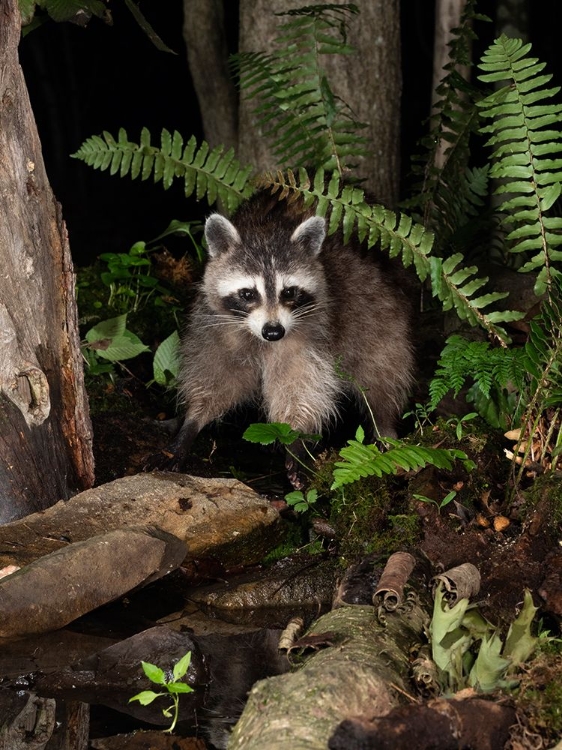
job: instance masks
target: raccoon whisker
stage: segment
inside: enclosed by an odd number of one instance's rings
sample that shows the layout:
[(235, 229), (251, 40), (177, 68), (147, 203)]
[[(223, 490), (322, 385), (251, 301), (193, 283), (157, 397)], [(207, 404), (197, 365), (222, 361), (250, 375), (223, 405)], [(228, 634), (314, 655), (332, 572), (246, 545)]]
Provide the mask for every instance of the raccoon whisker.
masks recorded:
[(314, 313), (321, 312), (326, 309), (324, 305), (317, 303), (310, 303), (312, 304), (304, 305), (294, 310), (293, 314), (293, 318), (296, 320), (310, 315)]
[(244, 317), (240, 316), (234, 317), (235, 316), (224, 314), (226, 315), (209, 315), (204, 318), (202, 322), (202, 327), (208, 328), (226, 326), (238, 327), (243, 324)]

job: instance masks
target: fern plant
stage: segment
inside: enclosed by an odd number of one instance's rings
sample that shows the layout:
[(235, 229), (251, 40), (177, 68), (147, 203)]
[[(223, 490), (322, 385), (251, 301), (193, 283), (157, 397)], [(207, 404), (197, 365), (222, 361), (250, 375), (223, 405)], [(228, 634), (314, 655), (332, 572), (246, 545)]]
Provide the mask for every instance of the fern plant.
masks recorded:
[(348, 17), (359, 12), (353, 3), (315, 5), (278, 14), (288, 19), (280, 25), (280, 33), (273, 43), (274, 52), (241, 53), (233, 57), (234, 66), (240, 77), (240, 86), (246, 97), (257, 101), (256, 112), (258, 125), (272, 144), (273, 151), (280, 165), (323, 167), (328, 170), (337, 170), (341, 173), (354, 166), (353, 161), (367, 153), (367, 140), (356, 132), (366, 126), (356, 120), (347, 106), (333, 94), (322, 66), (322, 56), (354, 53), (354, 48), (346, 43), (346, 30)]
[(418, 470), (429, 464), (441, 468), (451, 470), (454, 460), (461, 460), (467, 470), (471, 470), (475, 465), (464, 452), (454, 449), (431, 448), (413, 445), (407, 445), (399, 441), (385, 438), (385, 442), (388, 446), (388, 450), (382, 452), (376, 444), (364, 444), (364, 430), (360, 427), (357, 431), (355, 439), (347, 441), (347, 446), (340, 450), (340, 455), (343, 460), (335, 463), (333, 474), (334, 480), (330, 489), (334, 490), (365, 477), (372, 476), (380, 477), (384, 474), (396, 474), (400, 469), (405, 471)]
[(543, 88), (551, 81), (552, 76), (542, 74), (545, 64), (528, 55), (532, 45), (501, 35), (485, 53), (479, 66), (485, 73), (478, 77), (485, 82), (505, 82), (504, 86), (478, 103), (483, 116), (493, 121), (481, 131), (490, 134), (488, 144), (494, 147), (493, 158), (494, 162), (490, 176), (500, 181), (495, 193), (508, 197), (498, 208), (503, 215), (503, 223), (509, 230), (506, 240), (512, 253), (529, 252), (531, 257), (520, 270), (538, 272), (535, 287), (537, 295), (543, 294), (551, 285), (553, 278), (560, 273), (557, 266), (562, 259), (562, 252), (556, 249), (562, 244), (562, 218), (548, 213), (562, 191), (562, 159), (556, 157), (562, 150), (562, 133), (558, 125), (562, 111), (562, 104), (546, 103), (560, 91), (560, 87)]
[(142, 129), (139, 143), (130, 142), (126, 130), (120, 128), (117, 140), (106, 131), (102, 136), (93, 136), (87, 139), (72, 157), (79, 159), (96, 169), (109, 170), (111, 175), (128, 176), (145, 180), (152, 176), (155, 183), (161, 181), (165, 190), (169, 188), (175, 178), (183, 179), (186, 198), (194, 194), (198, 200), (205, 198), (210, 205), (219, 200), (230, 213), (252, 192), (249, 180), (252, 166), (242, 167), (234, 157), (233, 148), (225, 152), (221, 145), (211, 150), (205, 140), (199, 146), (195, 138), (191, 137), (186, 144), (177, 130), (172, 135), (166, 129), (162, 130), (160, 146), (151, 145), (151, 134), (146, 128)]
[(487, 341), (471, 341), (459, 335), (453, 335), (447, 339), (446, 345), (441, 353), (436, 372), (429, 386), (429, 399), (428, 408), (431, 412), (451, 390), (456, 397), (463, 387), (468, 387), (467, 400), (474, 403), (480, 415), (492, 426), (506, 430), (511, 428), (521, 417), (521, 408), (524, 403), (522, 396), (526, 383), (524, 364), (525, 354), (522, 349), (510, 348), (493, 348)]

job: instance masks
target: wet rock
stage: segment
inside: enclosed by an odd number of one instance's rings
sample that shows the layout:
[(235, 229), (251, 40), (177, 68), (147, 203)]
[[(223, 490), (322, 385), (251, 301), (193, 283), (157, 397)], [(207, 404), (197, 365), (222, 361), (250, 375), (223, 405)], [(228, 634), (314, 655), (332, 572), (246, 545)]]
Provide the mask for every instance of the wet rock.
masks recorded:
[(156, 627), (146, 630), (108, 648), (68, 668), (38, 678), (35, 687), (40, 695), (104, 705), (158, 726), (168, 726), (172, 720), (162, 715), (162, 708), (168, 708), (172, 701), (166, 696), (159, 698), (146, 707), (137, 702), (129, 703), (131, 697), (144, 690), (162, 691), (160, 687), (151, 683), (145, 675), (141, 665), (141, 660), (158, 666), (168, 675), (172, 674), (173, 667), (189, 650), (192, 654), (190, 668), (183, 680), (193, 688), (194, 692), (182, 695), (180, 702), (180, 720), (193, 720), (196, 706), (202, 704), (209, 679), (207, 666), (200, 650), (189, 634), (177, 633), (165, 627)]
[(287, 559), (280, 561), (266, 571), (262, 570), (255, 574), (246, 574), (231, 578), (226, 582), (198, 588), (189, 592), (189, 599), (211, 610), (219, 611), (220, 617), (230, 621), (245, 622), (249, 619), (255, 624), (271, 623), (271, 614), (284, 609), (285, 620), (304, 609), (312, 607), (317, 615), (319, 607), (331, 605), (337, 577), (341, 574), (341, 570), (335, 561), (322, 559), (304, 562), (299, 559)]
[(224, 566), (247, 565), (261, 560), (267, 551), (278, 542), (281, 533), (279, 515), (269, 504), (247, 486), (234, 479), (211, 479), (179, 474), (154, 473), (125, 477), (81, 493), (46, 510), (0, 527), (0, 568), (11, 564), (22, 566), (67, 545), (116, 529), (144, 526), (157, 527), (181, 539), (188, 545), (187, 559), (219, 558)]
[(146, 722), (161, 726), (170, 725), (170, 719), (163, 716), (162, 709), (167, 708), (171, 701), (166, 697), (159, 698), (146, 707), (136, 702), (130, 703), (129, 699), (139, 691), (151, 689), (161, 693), (161, 688), (149, 683), (141, 667), (141, 660), (160, 666), (167, 674), (171, 674), (174, 664), (190, 650), (192, 654), (190, 667), (184, 679), (195, 691), (180, 697), (180, 720), (195, 722), (195, 712), (197, 708), (197, 725), (202, 726), (216, 747), (225, 747), (230, 727), (235, 724), (243, 708), (248, 692), (256, 681), (286, 672), (289, 668), (287, 657), (278, 650), (280, 630), (258, 630), (248, 633), (196, 637), (186, 633), (176, 633), (163, 625), (142, 632), (70, 667), (37, 678), (35, 688), (42, 695), (60, 699), (101, 704)]
[(39, 559), (0, 580), (0, 638), (11, 639), (59, 629), (84, 614), (119, 597), (143, 583), (159, 578), (180, 565), (185, 556), (185, 545), (177, 538), (161, 531), (126, 528), (113, 531), (71, 544)]

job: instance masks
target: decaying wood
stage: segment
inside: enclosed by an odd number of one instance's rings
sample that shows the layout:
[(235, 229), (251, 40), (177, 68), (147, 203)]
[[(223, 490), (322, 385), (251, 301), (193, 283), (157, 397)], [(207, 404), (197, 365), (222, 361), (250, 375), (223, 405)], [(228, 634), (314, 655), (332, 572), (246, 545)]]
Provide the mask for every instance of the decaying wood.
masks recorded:
[(394, 611), (398, 606), (402, 604), (404, 595), (404, 588), (415, 566), (416, 562), (415, 558), (410, 554), (406, 552), (397, 552), (390, 556), (380, 579), (377, 588), (373, 597), (373, 602), (375, 605), (380, 601), (383, 607), (388, 611)]
[(469, 599), (477, 595), (480, 589), (481, 577), (477, 568), (472, 563), (465, 563), (450, 569), (434, 577), (435, 585), (442, 585), (445, 592), (444, 596), (450, 607), (452, 607), (460, 600), (464, 598)]
[(321, 617), (307, 633), (307, 638), (317, 634), (330, 634), (325, 640), (332, 645), (314, 654), (299, 671), (259, 682), (252, 689), (245, 709), (233, 732), (228, 750), (325, 750), (329, 739), (338, 724), (347, 717), (368, 714), (382, 716), (398, 705), (407, 689), (406, 685), (411, 647), (420, 640), (426, 615), (419, 605), (411, 601), (403, 607), (386, 615), (384, 625), (377, 619), (375, 608), (370, 606), (341, 607)]
[(86, 750), (89, 746), (90, 714), (90, 705), (79, 701), (60, 701), (56, 707), (56, 726), (45, 750)]
[(55, 724), (55, 701), (50, 698), (41, 698), (32, 693), (21, 692), (17, 693), (8, 689), (0, 688), (0, 750), (44, 750), (52, 734)]
[(440, 698), (426, 704), (395, 708), (386, 716), (369, 721), (361, 720), (347, 720), (338, 727), (328, 744), (329, 750), (423, 750), (458, 750), (464, 748), (475, 750), (496, 750), (503, 747), (509, 738), (509, 728), (515, 721), (515, 711), (512, 706), (502, 705), (479, 698), (471, 698), (463, 700), (447, 700)]
[(93, 460), (91, 446), (91, 429), (83, 380), (72, 267), (66, 229), (46, 175), (37, 131), (17, 53), (20, 34), (20, 20), (17, 0), (0, 0), (0, 217), (0, 350), (0, 515), (0, 524), (46, 507), (93, 484)]

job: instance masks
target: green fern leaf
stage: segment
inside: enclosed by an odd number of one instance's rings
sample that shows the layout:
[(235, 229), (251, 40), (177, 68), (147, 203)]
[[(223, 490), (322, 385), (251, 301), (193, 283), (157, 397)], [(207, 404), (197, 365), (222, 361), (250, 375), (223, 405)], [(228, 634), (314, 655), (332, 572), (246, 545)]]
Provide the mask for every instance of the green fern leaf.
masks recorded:
[(484, 73), (478, 77), (485, 82), (503, 82), (504, 86), (478, 103), (483, 117), (491, 119), (491, 124), (481, 129), (482, 133), (491, 134), (487, 144), (493, 147), (494, 164), (490, 174), (501, 181), (495, 193), (508, 196), (499, 209), (505, 213), (503, 221), (510, 229), (506, 237), (512, 253), (533, 253), (520, 270), (539, 272), (535, 288), (537, 295), (549, 289), (557, 272), (556, 265), (561, 259), (553, 249), (562, 243), (562, 218), (546, 215), (560, 194), (562, 179), (562, 160), (552, 157), (562, 151), (562, 131), (557, 127), (562, 111), (562, 105), (546, 102), (559, 92), (559, 87), (544, 88), (551, 80), (551, 75), (540, 75), (546, 66), (535, 58), (527, 57), (532, 45), (502, 36), (493, 43), (485, 53), (479, 66)]
[(423, 468), (428, 464), (450, 470), (455, 459), (467, 460), (466, 454), (457, 450), (439, 449), (406, 445), (394, 440), (387, 441), (393, 447), (382, 453), (375, 444), (366, 445), (357, 440), (349, 440), (347, 446), (341, 449), (340, 454), (343, 460), (336, 462), (333, 474), (334, 481), (330, 489), (335, 490), (345, 485), (370, 476), (376, 476), (380, 477), (384, 474), (396, 474), (399, 470), (406, 471), (415, 471)]
[(111, 134), (104, 132), (103, 137), (93, 136), (85, 141), (77, 152), (72, 156), (97, 169), (106, 170), (123, 177), (128, 174), (134, 179), (146, 180), (152, 175), (154, 182), (162, 181), (164, 189), (168, 189), (176, 178), (183, 178), (186, 197), (195, 193), (197, 200), (206, 198), (211, 206), (219, 199), (228, 211), (232, 212), (253, 190), (249, 182), (251, 167), (242, 167), (234, 158), (233, 149), (224, 152), (222, 145), (211, 150), (205, 140), (199, 146), (193, 136), (184, 147), (183, 140), (178, 132), (171, 134), (166, 130), (162, 131), (160, 147), (151, 145), (151, 134), (146, 128), (142, 128), (140, 144), (129, 141), (126, 131), (121, 127), (116, 141)]

